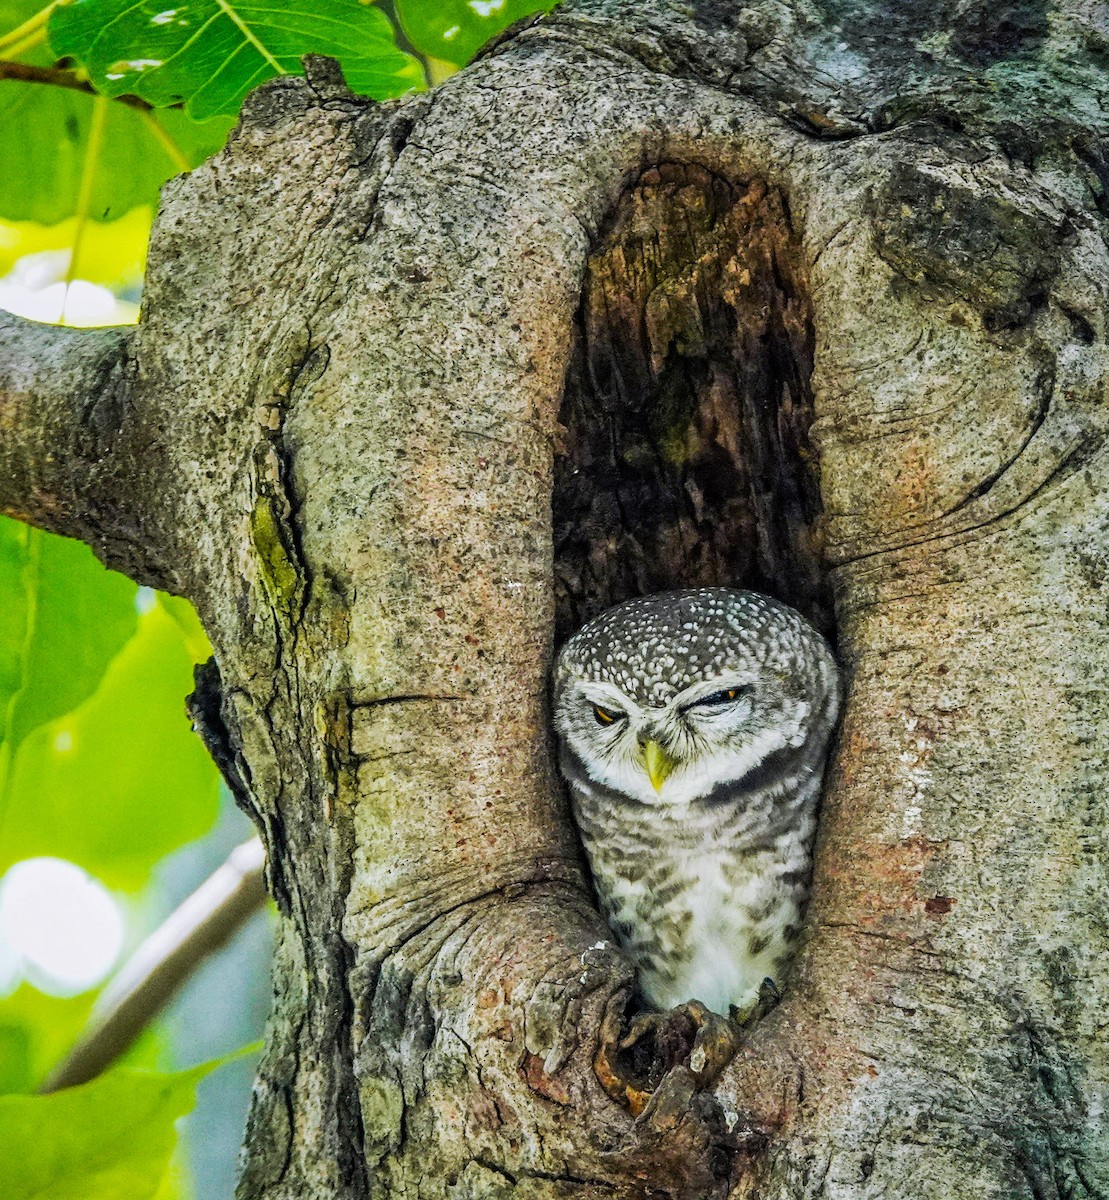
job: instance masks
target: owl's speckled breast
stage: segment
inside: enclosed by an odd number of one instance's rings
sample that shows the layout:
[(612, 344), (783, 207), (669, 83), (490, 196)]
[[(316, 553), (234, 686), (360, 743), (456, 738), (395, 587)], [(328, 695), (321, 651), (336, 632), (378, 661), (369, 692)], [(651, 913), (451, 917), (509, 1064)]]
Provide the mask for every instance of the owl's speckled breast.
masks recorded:
[(793, 791), (787, 811), (775, 818), (770, 801), (740, 792), (729, 802), (718, 798), (711, 806), (655, 812), (648, 823), (627, 804), (613, 805), (601, 790), (587, 784), (573, 788), (575, 811), (606, 921), (638, 968), (641, 991), (654, 1006), (669, 1007), (694, 999), (725, 1015), (732, 1006), (744, 1011), (757, 1000), (763, 979), (771, 978), (780, 989), (798, 935), (807, 894), (819, 775), (809, 775), (808, 785)]
[(777, 601), (754, 593), (712, 588), (659, 594), (621, 604), (589, 622), (563, 648), (556, 667), (554, 709), (562, 765), (601, 907), (615, 934), (637, 967), (642, 993), (655, 1006), (669, 1007), (695, 998), (719, 1013), (753, 1005), (765, 977), (780, 985), (802, 923), (824, 760), (838, 711), (838, 672), (828, 646), (802, 616)]

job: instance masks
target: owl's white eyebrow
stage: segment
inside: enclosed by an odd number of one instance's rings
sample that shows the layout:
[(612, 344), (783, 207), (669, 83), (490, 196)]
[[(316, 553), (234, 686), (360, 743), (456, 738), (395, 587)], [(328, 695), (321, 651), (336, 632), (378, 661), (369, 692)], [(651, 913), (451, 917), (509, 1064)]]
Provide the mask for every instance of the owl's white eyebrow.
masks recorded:
[(617, 688), (600, 682), (586, 682), (581, 685), (581, 691), (585, 698), (591, 702), (614, 707), (625, 713), (639, 713), (639, 708), (633, 703)]

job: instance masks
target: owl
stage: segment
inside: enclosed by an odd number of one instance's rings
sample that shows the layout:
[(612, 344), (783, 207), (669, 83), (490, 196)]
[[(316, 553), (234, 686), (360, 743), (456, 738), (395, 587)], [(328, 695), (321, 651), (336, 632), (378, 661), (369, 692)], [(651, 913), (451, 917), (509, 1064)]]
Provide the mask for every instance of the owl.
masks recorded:
[(811, 852), (823, 769), (839, 706), (838, 670), (826, 641), (799, 613), (774, 599), (749, 591), (702, 587), (633, 599), (599, 614), (566, 642), (557, 659), (552, 705), (562, 768), (604, 916), (636, 967), (641, 991), (650, 1004), (665, 1009), (694, 999), (724, 1016), (753, 1010), (765, 978), (780, 986), (800, 929), (811, 869)]

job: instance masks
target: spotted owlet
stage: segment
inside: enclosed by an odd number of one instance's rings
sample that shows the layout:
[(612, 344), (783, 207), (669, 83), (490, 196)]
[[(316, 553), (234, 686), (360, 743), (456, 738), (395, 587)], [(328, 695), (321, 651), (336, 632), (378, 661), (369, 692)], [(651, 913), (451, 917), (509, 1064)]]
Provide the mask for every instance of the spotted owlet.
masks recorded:
[(720, 1014), (753, 1009), (765, 978), (780, 983), (799, 931), (809, 880), (817, 800), (839, 700), (837, 667), (824, 640), (795, 610), (756, 592), (706, 588), (657, 594), (620, 604), (591, 620), (564, 645), (555, 670), (554, 718), (561, 745), (561, 761), (604, 915), (637, 969), (641, 990), (651, 1004), (666, 1008), (695, 999)]

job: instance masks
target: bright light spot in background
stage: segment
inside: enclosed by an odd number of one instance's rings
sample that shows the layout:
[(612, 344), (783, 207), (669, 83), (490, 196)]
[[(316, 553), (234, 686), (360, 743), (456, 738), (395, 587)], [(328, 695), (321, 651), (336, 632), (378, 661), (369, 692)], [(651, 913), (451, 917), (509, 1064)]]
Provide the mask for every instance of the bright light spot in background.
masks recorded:
[(55, 736), (53, 740), (53, 747), (56, 752), (61, 753), (66, 753), (72, 750), (74, 742), (72, 734), (69, 730), (61, 730)]
[(4, 937), (0, 934), (0, 998), (7, 996), (16, 989), (23, 977), (23, 966), (22, 957), (14, 948), (9, 945)]
[(151, 612), (157, 605), (156, 593), (151, 587), (141, 586), (137, 590), (134, 602), (135, 608), (139, 615), (145, 615)]
[(124, 921), (118, 905), (104, 886), (71, 861), (43, 857), (23, 861), (12, 866), (0, 882), (0, 978), (4, 973), (4, 960), (9, 949), (21, 958), (21, 972), (40, 990), (57, 995), (74, 995), (103, 981), (120, 955), (124, 939)]
[[(139, 206), (121, 218), (105, 223), (71, 217), (49, 227), (29, 221), (0, 221), (0, 307), (35, 320), (56, 324), (64, 315), (67, 325), (127, 324), (138, 320), (138, 303), (152, 212), (150, 206)], [(71, 273), (75, 276), (67, 291), (66, 278)], [(75, 268), (71, 258), (76, 249), (78, 257)]]
[(138, 305), (118, 299), (109, 288), (78, 278), (67, 284), (65, 279), (70, 253), (64, 250), (49, 250), (27, 255), (17, 260), (9, 274), (0, 280), (0, 308), (30, 319), (56, 324), (64, 318), (66, 325), (82, 327), (132, 323), (137, 319)]

